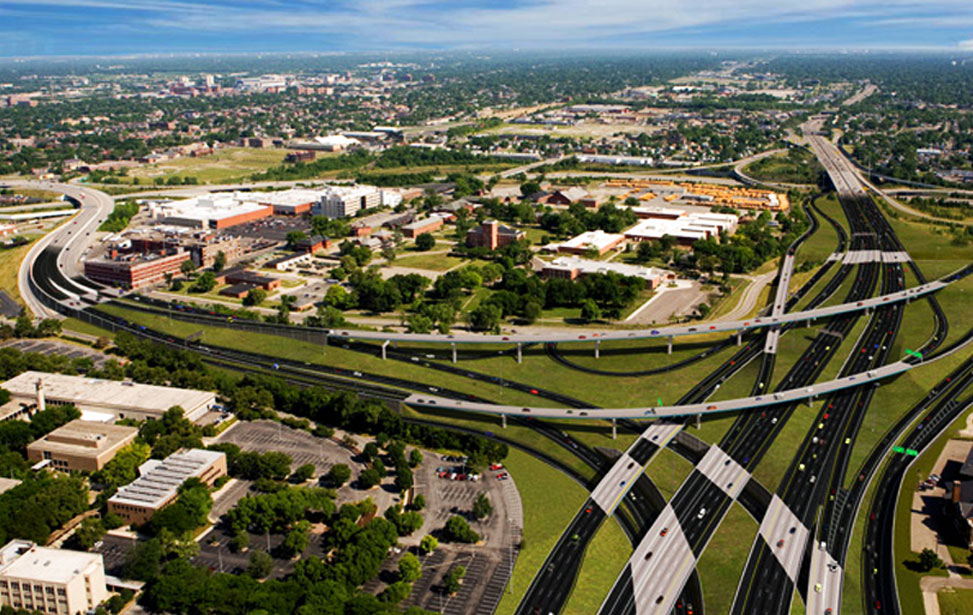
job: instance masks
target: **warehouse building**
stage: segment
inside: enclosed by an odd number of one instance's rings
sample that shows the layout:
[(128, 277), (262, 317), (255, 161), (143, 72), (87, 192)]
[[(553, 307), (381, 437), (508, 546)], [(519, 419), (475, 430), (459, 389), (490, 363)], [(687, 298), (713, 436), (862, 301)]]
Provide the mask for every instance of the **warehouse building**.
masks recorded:
[(27, 445), (27, 460), (34, 462), (49, 461), (50, 467), (61, 472), (82, 471), (93, 472), (99, 470), (113, 458), (116, 453), (133, 442), (138, 434), (138, 429), (134, 427), (82, 420), (74, 420), (58, 428), (39, 439)]
[(149, 213), (151, 218), (161, 220), (169, 224), (196, 228), (223, 229), (268, 217), (275, 213), (273, 205), (245, 199), (247, 195), (235, 194), (212, 194), (184, 200), (150, 204)]
[(196, 421), (208, 412), (215, 402), (215, 394), (211, 392), (68, 375), (33, 371), (26, 371), (0, 385), (11, 394), (11, 401), (42, 411), (49, 405), (75, 405), (82, 413), (82, 417), (97, 420), (107, 418), (158, 419), (171, 407), (180, 405), (188, 419)]
[(431, 233), (443, 228), (445, 218), (438, 215), (432, 215), (423, 219), (414, 221), (401, 227), (402, 232), (404, 237), (411, 238), (415, 238), (424, 233)]
[(27, 540), (16, 539), (7, 543), (0, 551), (0, 604), (16, 609), (61, 615), (71, 615), (90, 612), (109, 597), (105, 576), (102, 554), (43, 547)]
[(196, 478), (210, 486), (219, 478), (227, 474), (227, 463), (225, 453), (198, 449), (191, 449), (175, 453), (164, 460), (150, 460), (139, 466), (139, 478), (127, 485), (120, 488), (108, 501), (108, 511), (117, 514), (131, 524), (141, 525), (149, 521), (157, 511), (172, 503), (178, 496), (178, 489), (187, 479)]

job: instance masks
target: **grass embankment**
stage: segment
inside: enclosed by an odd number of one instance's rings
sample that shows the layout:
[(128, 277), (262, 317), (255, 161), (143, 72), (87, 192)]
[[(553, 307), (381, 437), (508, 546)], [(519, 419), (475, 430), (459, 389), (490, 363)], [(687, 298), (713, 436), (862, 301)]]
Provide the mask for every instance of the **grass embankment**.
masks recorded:
[(720, 298), (707, 317), (707, 320), (714, 320), (718, 319), (734, 310), (740, 302), (744, 294), (751, 284), (749, 280), (739, 277), (731, 277), (729, 283), (731, 287), (731, 292)]
[(515, 611), (534, 577), (558, 539), (586, 499), (587, 495), (584, 488), (556, 470), (520, 451), (512, 450), (504, 463), (515, 481), (522, 500), (524, 523), (523, 533), (524, 544), (517, 558), (511, 581), (512, 585), (504, 594), (496, 611), (496, 615), (510, 615)]
[(29, 251), (33, 243), (40, 236), (34, 235), (24, 235), (30, 241), (23, 245), (11, 248), (0, 249), (0, 288), (4, 289), (10, 297), (18, 303), (24, 304), (19, 293), (18, 275), (21, 264)]
[(738, 584), (745, 568), (750, 549), (759, 527), (755, 520), (738, 503), (733, 503), (723, 521), (712, 537), (697, 566), (699, 573), (706, 613), (722, 614), (729, 613)]
[(597, 612), (632, 553), (632, 548), (615, 518), (611, 517), (604, 522), (590, 542), (584, 556), (581, 568), (573, 590), (561, 612), (565, 615), (589, 615)]
[(667, 447), (658, 451), (646, 468), (646, 473), (662, 494), (665, 499), (669, 501), (691, 472), (694, 466), (688, 461)]

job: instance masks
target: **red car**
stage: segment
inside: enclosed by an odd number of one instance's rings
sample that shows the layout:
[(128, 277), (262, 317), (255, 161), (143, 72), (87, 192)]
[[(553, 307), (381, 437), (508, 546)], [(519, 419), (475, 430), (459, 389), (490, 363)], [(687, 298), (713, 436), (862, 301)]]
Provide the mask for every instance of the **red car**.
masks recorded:
[(495, 463), (490, 466), (490, 470), (494, 471), (503, 469), (503, 465), (499, 463)]

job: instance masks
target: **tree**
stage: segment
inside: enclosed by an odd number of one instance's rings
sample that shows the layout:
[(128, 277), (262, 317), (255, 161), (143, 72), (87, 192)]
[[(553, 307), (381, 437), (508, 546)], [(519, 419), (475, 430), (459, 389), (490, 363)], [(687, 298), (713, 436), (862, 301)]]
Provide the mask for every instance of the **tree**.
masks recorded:
[(494, 331), (498, 329), (502, 316), (501, 310), (495, 305), (483, 302), (468, 313), (469, 324), (474, 331)]
[(399, 581), (390, 583), (380, 595), (380, 600), (385, 603), (390, 604), (397, 604), (408, 597), (411, 593), (412, 589), (411, 583), (403, 581)]
[(458, 592), (460, 588), (461, 582), (465, 576), (466, 572), (465, 566), (457, 565), (450, 570), (445, 576), (443, 580), (443, 589), (444, 593), (452, 595)]
[(257, 550), (251, 553), (249, 557), (249, 561), (247, 569), (247, 574), (253, 578), (260, 579), (267, 577), (273, 570), (274, 564), (273, 559), (267, 552)]
[(315, 466), (309, 463), (300, 466), (295, 470), (291, 478), (292, 478), (293, 482), (300, 484), (305, 482), (312, 477), (315, 471)]
[(474, 543), (480, 540), (480, 536), (471, 528), (465, 518), (459, 515), (455, 515), (449, 518), (444, 528), (444, 534), (448, 540), (466, 543)]
[(250, 289), (242, 302), (244, 306), (251, 307), (260, 305), (267, 297), (267, 291), (257, 286), (256, 288)]
[(484, 492), (482, 492), (477, 495), (473, 505), (473, 514), (478, 519), (483, 519), (493, 513), (493, 507), (489, 499)]
[(944, 563), (937, 553), (931, 549), (925, 547), (919, 555), (919, 564), (921, 569), (927, 572), (935, 568), (944, 568)]
[(408, 332), (425, 334), (431, 331), (433, 324), (432, 320), (425, 315), (416, 313), (408, 316), (406, 323)]
[(363, 448), (362, 457), (367, 461), (371, 461), (378, 458), (379, 454), (379, 450), (377, 442), (367, 442)]
[(285, 237), (287, 243), (291, 248), (295, 247), (298, 242), (307, 238), (306, 232), (298, 230), (294, 230), (287, 233)]
[(414, 483), (413, 472), (406, 466), (401, 466), (396, 468), (396, 473), (395, 484), (398, 489), (403, 492), (409, 489)]
[(220, 272), (225, 268), (227, 259), (225, 253), (221, 250), (216, 255), (211, 269), (215, 272)]
[(368, 468), (360, 473), (359, 480), (360, 485), (365, 489), (369, 489), (377, 485), (381, 482), (381, 476), (375, 468)]
[(415, 241), (416, 247), (419, 251), (427, 251), (432, 249), (436, 243), (435, 238), (429, 233), (422, 233), (417, 236)]
[(439, 544), (438, 539), (431, 535), (426, 535), (421, 539), (419, 544), (419, 548), (424, 554), (428, 554), (434, 551), (438, 548)]
[(542, 189), (540, 183), (532, 180), (523, 182), (520, 186), (520, 192), (523, 197), (527, 197), (533, 194), (540, 192)]
[(543, 307), (539, 301), (532, 299), (525, 302), (523, 310), (523, 314), (525, 321), (529, 324), (533, 324), (542, 315)]
[(422, 510), (425, 506), (426, 503), (423, 494), (419, 494), (414, 497), (410, 508), (417, 511)]
[(83, 550), (89, 550), (104, 536), (106, 529), (100, 519), (93, 517), (85, 518), (72, 536), (72, 543)]
[(414, 468), (421, 464), (423, 460), (423, 456), (420, 450), (414, 447), (410, 452), (408, 462), (410, 466)]
[(587, 299), (582, 303), (581, 310), (581, 319), (586, 322), (592, 322), (601, 318), (601, 310), (593, 299)]
[(307, 548), (309, 541), (310, 523), (306, 520), (300, 520), (288, 531), (281, 545), (281, 549), (283, 553), (291, 557), (300, 554)]
[(216, 277), (214, 273), (210, 271), (206, 271), (197, 279), (193, 285), (191, 291), (196, 292), (203, 293), (211, 291), (216, 285)]
[(181, 263), (180, 268), (181, 273), (187, 277), (190, 277), (192, 273), (196, 271), (197, 267), (195, 263), (191, 259), (187, 259)]
[(408, 583), (412, 583), (418, 580), (421, 576), (421, 564), (418, 558), (413, 553), (405, 553), (400, 559), (398, 563), (399, 580), (404, 581)]
[(328, 483), (337, 488), (345, 484), (351, 478), (351, 469), (345, 464), (335, 464), (330, 469), (327, 475)]

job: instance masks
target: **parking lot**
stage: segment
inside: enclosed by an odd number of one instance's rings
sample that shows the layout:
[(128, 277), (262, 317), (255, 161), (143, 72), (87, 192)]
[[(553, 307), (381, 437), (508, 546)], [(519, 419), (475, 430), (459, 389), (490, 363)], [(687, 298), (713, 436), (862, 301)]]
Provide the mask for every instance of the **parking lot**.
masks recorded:
[(330, 439), (316, 437), (306, 431), (293, 429), (272, 421), (241, 421), (227, 429), (214, 441), (224, 443), (233, 443), (245, 450), (260, 452), (278, 451), (291, 455), (293, 468), (309, 463), (314, 465), (316, 469), (315, 475), (326, 473), (331, 466), (338, 463), (348, 464), (356, 474), (360, 464), (353, 461), (351, 452)]
[(310, 234), (310, 225), (301, 217), (273, 216), (245, 224), (233, 226), (225, 230), (226, 234), (233, 236), (265, 239), (280, 242), (285, 241), (287, 233), (294, 231), (301, 231)]
[(96, 367), (100, 367), (110, 357), (98, 351), (64, 342), (57, 341), (26, 339), (20, 339), (6, 341), (0, 346), (14, 348), (25, 353), (36, 353), (49, 355), (56, 354), (68, 357), (73, 359), (86, 357), (91, 359)]

